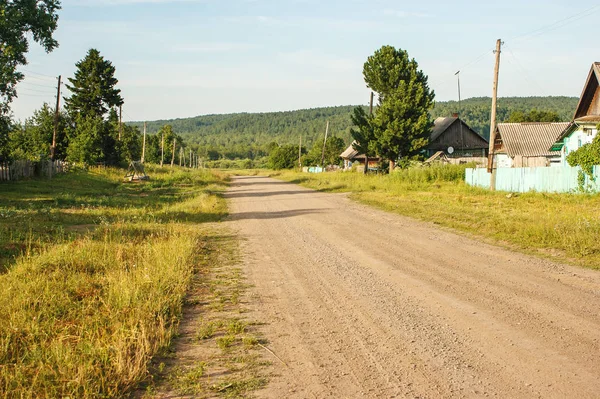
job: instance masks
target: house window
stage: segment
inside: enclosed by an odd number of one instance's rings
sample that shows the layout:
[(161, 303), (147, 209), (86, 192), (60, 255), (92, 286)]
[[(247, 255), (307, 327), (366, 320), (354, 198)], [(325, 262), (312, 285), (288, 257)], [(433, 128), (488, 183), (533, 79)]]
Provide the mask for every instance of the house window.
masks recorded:
[(591, 128), (586, 128), (583, 130), (586, 135), (588, 136), (592, 136), (593, 134), (593, 129)]
[(581, 137), (579, 138), (578, 139), (578, 148), (582, 147), (582, 141)]

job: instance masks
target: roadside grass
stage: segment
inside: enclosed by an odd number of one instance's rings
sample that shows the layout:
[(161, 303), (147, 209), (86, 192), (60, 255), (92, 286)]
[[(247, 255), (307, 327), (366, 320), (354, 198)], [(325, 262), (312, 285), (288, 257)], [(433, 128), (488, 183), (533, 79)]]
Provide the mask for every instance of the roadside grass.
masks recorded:
[(416, 218), (502, 242), (523, 251), (539, 254), (594, 269), (600, 269), (600, 198), (599, 194), (558, 194), (536, 193), (512, 194), (505, 192), (492, 192), (488, 190), (469, 186), (464, 183), (464, 166), (443, 166), (402, 171), (389, 175), (364, 175), (357, 173), (341, 173), (309, 174), (289, 171), (281, 172), (271, 172), (270, 176), (326, 192), (349, 192), (351, 198), (363, 203), (396, 213)]
[[(239, 264), (240, 260), (239, 242), (224, 231), (217, 239), (208, 240), (202, 244), (205, 246), (204, 256), (199, 263), (199, 271), (193, 280), (188, 296), (184, 310), (187, 315), (181, 323), (179, 335), (173, 342), (169, 352), (158, 356), (152, 361), (151, 378), (147, 383), (141, 398), (146, 399), (170, 397), (179, 397), (210, 398), (214, 397), (237, 398), (252, 397), (252, 392), (266, 386), (267, 380), (264, 370), (270, 363), (264, 360), (266, 340), (262, 339), (259, 328), (262, 324), (245, 318), (247, 300), (245, 296), (248, 286)], [(203, 359), (199, 365), (197, 358)]]
[(104, 223), (165, 223), (169, 222), (194, 223), (218, 221), (226, 214), (225, 202), (217, 195), (224, 187), (226, 178), (224, 174), (199, 171), (190, 172), (179, 168), (173, 170), (149, 166), (147, 171), (153, 179), (144, 183), (122, 183), (123, 170), (110, 168), (85, 171), (81, 170), (57, 176), (50, 181), (42, 179), (0, 184), (0, 272), (10, 266), (19, 255), (71, 240)]
[(226, 176), (209, 172), (148, 168), (152, 181), (125, 185), (121, 181), (124, 171), (113, 169), (79, 171), (59, 176), (52, 180), (32, 180), (0, 185), (0, 258), (5, 270), (0, 279), (0, 398), (98, 398), (114, 398), (126, 396), (147, 376), (150, 359), (168, 346), (177, 329), (185, 296), (196, 273), (197, 265), (204, 256), (202, 242), (218, 234), (214, 229), (203, 227), (197, 223), (218, 221), (226, 215), (226, 204), (220, 193), (226, 184)]

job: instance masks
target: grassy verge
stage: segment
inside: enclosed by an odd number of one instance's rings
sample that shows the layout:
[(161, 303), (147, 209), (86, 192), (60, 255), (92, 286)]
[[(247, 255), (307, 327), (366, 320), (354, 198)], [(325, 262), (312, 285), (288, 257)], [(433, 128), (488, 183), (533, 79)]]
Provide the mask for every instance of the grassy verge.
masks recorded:
[(35, 180), (1, 185), (0, 197), (0, 245), (3, 249), (0, 258), (6, 270), (0, 277), (0, 395), (9, 398), (37, 397), (42, 398), (69, 397), (73, 398), (122, 397), (146, 377), (149, 361), (160, 349), (168, 346), (180, 319), (183, 300), (192, 280), (202, 254), (200, 243), (213, 231), (200, 227), (198, 223), (220, 220), (226, 213), (226, 206), (219, 194), (225, 184), (224, 177), (213, 173), (151, 169), (151, 182), (136, 184), (121, 184), (122, 170), (104, 170), (68, 174), (51, 181)]
[(469, 186), (463, 182), (462, 167), (442, 167), (411, 170), (384, 176), (371, 175), (367, 176), (356, 173), (305, 174), (294, 172), (270, 173), (274, 177), (326, 192), (350, 192), (353, 199), (385, 210), (420, 219), (503, 242), (527, 252), (533, 252), (591, 268), (600, 269), (600, 261), (600, 195), (574, 194), (549, 194), (539, 193), (511, 194), (504, 192), (494, 192)]
[(264, 374), (264, 366), (269, 364), (262, 359), (265, 354), (264, 347), (267, 343), (262, 338), (259, 330), (261, 324), (248, 318), (246, 306), (246, 286), (240, 265), (238, 240), (223, 229), (219, 236), (203, 241), (205, 257), (201, 260), (199, 272), (195, 277), (184, 308), (185, 316), (181, 324), (180, 332), (169, 351), (154, 359), (152, 370), (153, 377), (146, 386), (144, 394), (139, 396), (145, 399), (171, 397), (181, 397), (208, 398), (213, 397), (240, 398), (252, 396), (252, 392), (265, 386), (267, 380)]

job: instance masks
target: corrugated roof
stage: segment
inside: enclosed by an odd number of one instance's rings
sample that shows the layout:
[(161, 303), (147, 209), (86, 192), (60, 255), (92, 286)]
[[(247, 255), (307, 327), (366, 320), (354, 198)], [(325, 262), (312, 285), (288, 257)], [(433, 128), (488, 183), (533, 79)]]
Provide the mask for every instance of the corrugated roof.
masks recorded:
[(353, 148), (353, 144), (355, 144), (355, 140), (340, 156), (341, 158), (346, 159), (352, 159), (356, 158), (359, 154), (360, 153)]
[(507, 153), (511, 158), (517, 155), (526, 156), (555, 156), (560, 155), (560, 152), (554, 151), (549, 151), (563, 131), (569, 126), (569, 122), (559, 123), (500, 123), (497, 128)]

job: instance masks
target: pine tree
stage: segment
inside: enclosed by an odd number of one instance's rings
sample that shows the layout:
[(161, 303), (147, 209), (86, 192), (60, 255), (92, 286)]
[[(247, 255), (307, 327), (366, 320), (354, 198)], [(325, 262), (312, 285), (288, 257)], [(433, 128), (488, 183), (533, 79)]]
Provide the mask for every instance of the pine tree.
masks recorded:
[(115, 68), (110, 61), (104, 59), (96, 49), (90, 49), (85, 58), (76, 64), (77, 70), (74, 77), (68, 79), (71, 85), (67, 85), (68, 89), (74, 94), (65, 101), (65, 106), (68, 111), (73, 114), (80, 114), (86, 117), (99, 117), (103, 118), (110, 109), (118, 107), (124, 103), (120, 94), (120, 90), (115, 87), (119, 81), (115, 78)]
[(69, 160), (76, 162), (94, 163), (101, 162), (112, 164), (120, 163), (120, 157), (117, 144), (118, 130), (118, 119), (115, 109), (124, 103), (120, 93), (120, 89), (116, 88), (118, 81), (115, 77), (115, 68), (110, 61), (104, 59), (96, 49), (90, 49), (85, 58), (76, 64), (77, 69), (74, 78), (68, 78), (71, 84), (67, 86), (73, 94), (65, 102), (65, 107), (74, 122), (70, 134), (70, 147), (67, 152)]
[(405, 162), (418, 155), (428, 143), (432, 123), (429, 116), (429, 112), (433, 105), (434, 93), (429, 87), (427, 81), (427, 76), (419, 69), (416, 60), (410, 60), (406, 51), (389, 46), (384, 46), (369, 57), (363, 68), (363, 74), (368, 87), (377, 92), (379, 99), (379, 106), (375, 112), (374, 125), (374, 132), (378, 154), (390, 161), (390, 171), (393, 170), (396, 161), (401, 158)]

